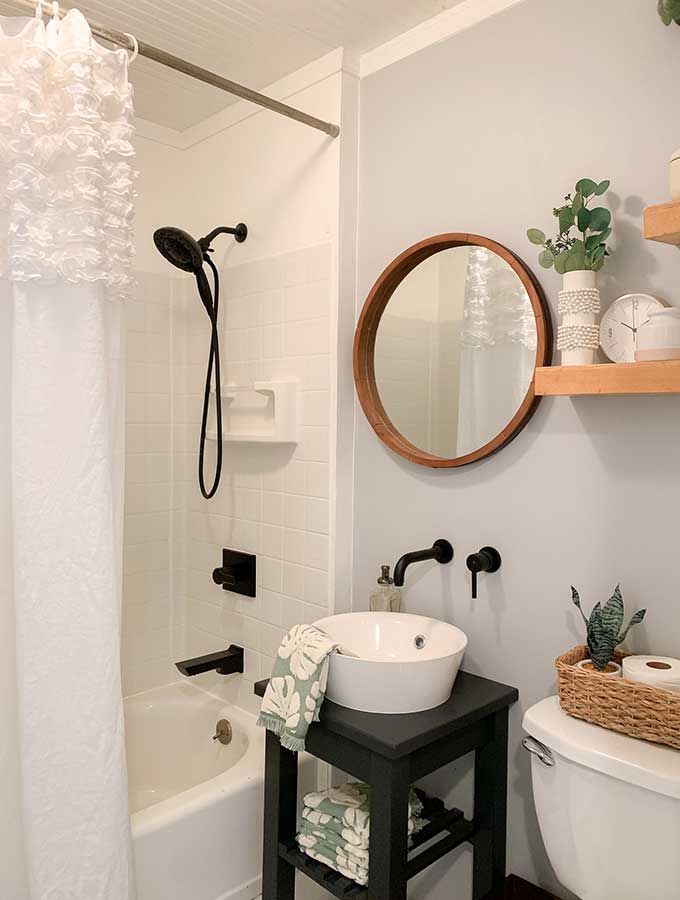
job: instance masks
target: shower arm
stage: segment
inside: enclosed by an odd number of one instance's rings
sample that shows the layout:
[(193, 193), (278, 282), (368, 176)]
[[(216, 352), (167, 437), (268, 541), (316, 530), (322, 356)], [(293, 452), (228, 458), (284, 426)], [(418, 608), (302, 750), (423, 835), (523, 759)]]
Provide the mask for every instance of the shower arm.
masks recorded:
[(245, 224), (240, 223), (235, 227), (220, 226), (214, 229), (208, 234), (197, 242), (204, 253), (208, 251), (214, 238), (222, 234), (229, 234), (234, 236), (238, 243), (245, 241), (247, 234), (247, 228)]

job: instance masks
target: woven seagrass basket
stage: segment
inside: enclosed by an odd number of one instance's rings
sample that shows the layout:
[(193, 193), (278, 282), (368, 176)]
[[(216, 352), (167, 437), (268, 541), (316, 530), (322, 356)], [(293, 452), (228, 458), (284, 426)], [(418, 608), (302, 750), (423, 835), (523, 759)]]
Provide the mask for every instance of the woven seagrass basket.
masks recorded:
[[(587, 646), (578, 646), (557, 658), (556, 663), (559, 685), (560, 706), (570, 715), (632, 737), (663, 744), (680, 749), (680, 693), (675, 693), (617, 677), (608, 677), (577, 668), (576, 664), (589, 656)], [(613, 658), (620, 664), (625, 655), (617, 652)]]

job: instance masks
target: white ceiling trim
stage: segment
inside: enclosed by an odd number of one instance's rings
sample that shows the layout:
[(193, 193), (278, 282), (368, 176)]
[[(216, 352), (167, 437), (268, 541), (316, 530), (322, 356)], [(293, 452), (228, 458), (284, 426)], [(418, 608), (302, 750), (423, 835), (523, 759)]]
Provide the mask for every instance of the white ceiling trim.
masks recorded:
[(457, 33), (467, 29), (523, 1), (524, 0), (464, 0), (460, 4), (448, 9), (378, 47), (363, 54), (360, 61), (360, 74), (362, 78), (374, 73), (429, 46), (442, 42)]
[[(247, 101), (242, 100), (234, 104), (183, 131), (179, 131), (139, 118), (135, 122), (137, 135), (148, 140), (185, 150), (226, 130), (255, 115), (277, 115), (271, 111), (257, 106)], [(261, 93), (273, 98), (293, 105), (297, 105), (293, 99), (298, 93), (341, 71), (354, 75), (358, 74), (359, 62), (338, 48), (267, 87)]]

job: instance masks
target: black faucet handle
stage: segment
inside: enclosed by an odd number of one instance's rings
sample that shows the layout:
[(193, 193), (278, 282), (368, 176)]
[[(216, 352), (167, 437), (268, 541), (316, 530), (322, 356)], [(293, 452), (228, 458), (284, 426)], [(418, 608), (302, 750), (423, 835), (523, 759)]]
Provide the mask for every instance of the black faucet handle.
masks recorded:
[(477, 599), (477, 576), (479, 572), (485, 572), (492, 573), (498, 571), (502, 562), (500, 553), (494, 548), (488, 546), (482, 548), (476, 553), (470, 554), (467, 558), (466, 562), (467, 568), (472, 572), (472, 598)]
[(222, 586), (226, 589), (236, 586), (236, 577), (234, 573), (234, 566), (227, 566), (225, 567), (219, 567), (213, 570), (212, 577), (215, 583)]

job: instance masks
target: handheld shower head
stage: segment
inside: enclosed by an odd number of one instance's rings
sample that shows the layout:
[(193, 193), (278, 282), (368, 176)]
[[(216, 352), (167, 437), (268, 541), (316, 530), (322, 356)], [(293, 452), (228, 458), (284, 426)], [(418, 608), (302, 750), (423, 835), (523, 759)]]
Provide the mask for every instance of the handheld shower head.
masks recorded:
[(155, 231), (153, 237), (156, 247), (166, 260), (178, 268), (188, 272), (195, 273), (203, 267), (203, 251), (197, 241), (185, 231), (175, 227), (164, 227)]
[[(209, 500), (217, 491), (220, 481), (222, 462), (222, 403), (218, 323), (219, 295), (219, 272), (210, 257), (212, 240), (221, 233), (231, 234), (239, 244), (246, 240), (248, 230), (246, 224), (240, 223), (235, 228), (219, 226), (198, 241), (186, 232), (176, 227), (165, 227), (155, 230), (153, 237), (155, 245), (164, 258), (174, 266), (195, 276), (200, 297), (211, 322), (211, 339), (205, 386), (198, 459), (199, 484), (202, 495)], [(207, 435), (207, 425), (213, 378), (213, 371), (217, 441), (217, 453), (213, 485), (209, 490), (204, 483), (204, 458)], [(212, 291), (204, 266), (205, 262), (212, 272), (214, 289)]]

